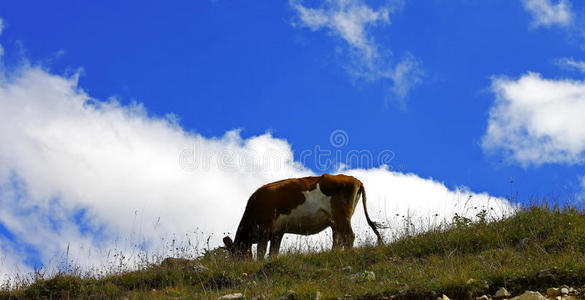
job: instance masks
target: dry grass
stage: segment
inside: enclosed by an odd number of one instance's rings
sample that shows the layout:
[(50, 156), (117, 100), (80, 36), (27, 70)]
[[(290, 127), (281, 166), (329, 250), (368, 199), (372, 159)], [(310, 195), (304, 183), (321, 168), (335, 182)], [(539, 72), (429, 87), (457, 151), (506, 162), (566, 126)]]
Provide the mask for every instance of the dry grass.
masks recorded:
[[(565, 284), (580, 286), (585, 283), (585, 214), (571, 207), (563, 208), (541, 205), (517, 211), (515, 215), (500, 220), (487, 220), (485, 213), (480, 212), (476, 221), (457, 216), (451, 222), (414, 236), (406, 235), (390, 244), (378, 247), (368, 246), (346, 251), (329, 251), (318, 253), (289, 253), (267, 261), (239, 261), (231, 259), (225, 251), (217, 248), (194, 260), (170, 260), (160, 263), (146, 265), (137, 271), (120, 273), (104, 277), (66, 271), (46, 279), (40, 276), (28, 284), (0, 290), (0, 298), (46, 298), (50, 299), (71, 298), (93, 298), (166, 299), (172, 297), (195, 299), (214, 299), (222, 295), (239, 292), (250, 298), (261, 295), (271, 300), (284, 295), (290, 290), (294, 290), (300, 298), (312, 298), (319, 292), (324, 299), (350, 295), (359, 298), (376, 298), (393, 295), (403, 299), (432, 298), (444, 293), (453, 298), (464, 298), (470, 295), (493, 294), (498, 287), (504, 286), (514, 293), (529, 289), (544, 289), (551, 286)], [(365, 271), (375, 272), (375, 280), (367, 277)]]

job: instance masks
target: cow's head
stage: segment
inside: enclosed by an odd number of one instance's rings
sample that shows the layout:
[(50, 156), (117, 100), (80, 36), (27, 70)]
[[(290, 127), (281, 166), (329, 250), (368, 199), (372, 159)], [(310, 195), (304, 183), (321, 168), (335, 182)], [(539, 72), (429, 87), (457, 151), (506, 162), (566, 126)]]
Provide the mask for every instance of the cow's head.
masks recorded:
[(232, 239), (228, 236), (227, 236), (223, 238), (224, 246), (225, 244), (226, 249), (232, 253), (234, 252), (234, 245)]
[(240, 258), (252, 258), (251, 248), (251, 244), (247, 245), (242, 243), (234, 243), (230, 237), (226, 235), (223, 239), (224, 244), (226, 249), (235, 257)]

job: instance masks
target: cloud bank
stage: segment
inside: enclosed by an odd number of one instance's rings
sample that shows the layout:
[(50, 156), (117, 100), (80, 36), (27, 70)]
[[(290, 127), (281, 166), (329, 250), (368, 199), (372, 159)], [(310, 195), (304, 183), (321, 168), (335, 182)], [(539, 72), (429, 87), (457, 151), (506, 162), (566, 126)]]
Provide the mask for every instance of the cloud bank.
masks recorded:
[[(114, 100), (102, 101), (91, 98), (77, 86), (77, 79), (57, 76), (35, 67), (24, 67), (18, 73), (3, 77), (0, 86), (0, 118), (5, 125), (0, 129), (0, 200), (3, 208), (0, 214), (0, 221), (9, 233), (4, 236), (5, 240), (17, 239), (15, 243), (34, 250), (24, 260), (40, 255), (40, 261), (47, 262), (58, 253), (64, 253), (67, 247), (71, 256), (86, 258), (88, 250), (115, 248), (115, 243), (123, 244), (122, 239), (134, 239), (126, 247), (133, 243), (139, 243), (150, 249), (164, 237), (180, 236), (194, 231), (217, 234), (234, 230), (245, 204), (245, 195), (249, 195), (255, 188), (267, 182), (282, 178), (309, 175), (308, 171), (294, 163), (289, 143), (266, 134), (243, 140), (236, 131), (228, 132), (223, 137), (205, 138), (197, 134), (186, 132), (169, 118), (149, 117), (141, 105), (122, 106)], [(256, 168), (264, 157), (276, 157), (281, 164), (268, 170)], [(180, 160), (184, 149), (195, 150), (192, 160)], [(235, 153), (243, 157), (234, 168), (229, 160)], [(2, 249), (5, 255), (9, 252), (18, 252), (13, 249)], [(196, 171), (187, 169), (200, 162)], [(204, 161), (194, 161), (200, 157), (209, 158)], [(94, 262), (92, 258), (81, 264)], [(250, 176), (245, 172), (253, 172), (254, 176)]]
[(583, 163), (585, 156), (585, 120), (581, 114), (585, 109), (585, 82), (576, 80), (562, 79), (546, 79), (537, 73), (528, 73), (517, 79), (512, 79), (504, 77), (495, 77), (492, 82), (492, 90), (496, 97), (495, 103), (490, 111), (487, 130), (482, 142), (483, 148), (489, 152), (501, 152), (507, 159), (525, 166), (552, 163), (574, 164)]
[(373, 28), (390, 24), (390, 13), (402, 6), (402, 1), (387, 1), (386, 4), (375, 9), (369, 6), (362, 0), (325, 0), (319, 8), (312, 8), (305, 6), (299, 0), (291, 0), (290, 4), (297, 14), (297, 21), (293, 24), (310, 28), (312, 31), (325, 30), (332, 36), (341, 40), (347, 47), (351, 61), (347, 67), (350, 74), (355, 77), (372, 81), (381, 80), (390, 80), (393, 84), (390, 90), (400, 101), (401, 107), (405, 107), (404, 99), (412, 88), (422, 82), (423, 72), (421, 68), (422, 64), (420, 60), (409, 54), (400, 60), (396, 62), (389, 50), (385, 49), (375, 42), (372, 32)]
[[(220, 137), (207, 137), (183, 129), (173, 116), (163, 117), (151, 116), (141, 104), (121, 105), (113, 99), (103, 101), (92, 97), (79, 87), (77, 77), (64, 77), (35, 66), (26, 65), (10, 73), (2, 69), (0, 80), (0, 161), (0, 268), (4, 274), (28, 271), (35, 266), (57, 266), (65, 258), (84, 268), (111, 264), (113, 250), (135, 259), (142, 251), (173, 255), (168, 243), (187, 243), (200, 250), (206, 246), (208, 236), (210, 247), (218, 246), (224, 233), (234, 233), (249, 195), (261, 185), (279, 179), (312, 175), (313, 171), (295, 161), (292, 147), (285, 139), (275, 137), (268, 133), (243, 139), (237, 131), (230, 131)], [(471, 192), (464, 188), (449, 189), (440, 182), (421, 178), (414, 174), (404, 174), (383, 167), (369, 170), (342, 170), (361, 179), (366, 185), (370, 215), (401, 227), (400, 216), (408, 215), (424, 217), (436, 214), (441, 218), (449, 219), (455, 213), (474, 215), (473, 207), (493, 207), (495, 216), (509, 211), (514, 207), (505, 200)], [(356, 232), (367, 232), (362, 210), (357, 209), (355, 223)], [(284, 244), (294, 245), (294, 237)], [(325, 232), (315, 239), (327, 236)], [(330, 247), (326, 239), (324, 245)]]

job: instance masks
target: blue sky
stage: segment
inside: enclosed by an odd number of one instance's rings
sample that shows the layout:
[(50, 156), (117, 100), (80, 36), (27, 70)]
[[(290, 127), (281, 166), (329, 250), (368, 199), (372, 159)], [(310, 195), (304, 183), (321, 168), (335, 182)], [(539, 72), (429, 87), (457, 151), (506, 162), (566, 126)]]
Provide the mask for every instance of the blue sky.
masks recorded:
[[(564, 185), (579, 189), (581, 167), (551, 166), (525, 168), (501, 163), (501, 157), (485, 156), (479, 143), (486, 130), (489, 108), (495, 96), (489, 90), (492, 76), (504, 75), (517, 78), (528, 71), (540, 72), (551, 78), (566, 77), (580, 79), (581, 75), (564, 71), (553, 63), (556, 58), (581, 56), (582, 41), (560, 28), (533, 28), (532, 18), (520, 1), (452, 1), (447, 4), (441, 1), (407, 1), (402, 8), (390, 15), (390, 23), (372, 28), (371, 36), (384, 51), (391, 51), (394, 59), (410, 54), (422, 61), (423, 80), (403, 100), (389, 91), (392, 85), (390, 80), (367, 81), (353, 78), (345, 70), (348, 57), (346, 43), (322, 29), (313, 33), (309, 28), (290, 25), (295, 22), (295, 10), (285, 2), (266, 1), (253, 5), (228, 1), (175, 2), (172, 6), (155, 3), (116, 2), (80, 3), (63, 1), (56, 3), (37, 3), (38, 9), (30, 10), (28, 2), (7, 2), (0, 6), (7, 27), (3, 36), (6, 51), (14, 56), (21, 47), (32, 62), (42, 61), (56, 73), (65, 73), (84, 68), (79, 84), (97, 98), (104, 99), (114, 95), (123, 103), (139, 100), (154, 115), (176, 114), (184, 127), (207, 136), (218, 136), (231, 129), (241, 128), (243, 136), (258, 135), (268, 130), (290, 142), (295, 150), (310, 149), (316, 144), (328, 144), (330, 131), (340, 128), (348, 132), (352, 148), (376, 151), (391, 149), (404, 170), (443, 181), (451, 186), (464, 185), (500, 196), (510, 193), (509, 178), (515, 178), (514, 188), (521, 197), (549, 196), (560, 192)], [(406, 101), (406, 108), (400, 109), (398, 101)], [(573, 9), (579, 12), (579, 3), (573, 3)], [(372, 8), (385, 4), (372, 2)]]
[[(68, 1), (7, 1), (0, 3), (2, 57), (4, 78), (18, 78), (23, 71), (38, 68), (46, 77), (70, 79), (79, 75), (72, 88), (105, 103), (115, 98), (122, 111), (140, 102), (147, 115), (135, 114), (148, 121), (180, 119), (169, 126), (213, 142), (225, 140), (225, 133), (239, 128), (241, 143), (270, 134), (269, 141), (286, 142), (296, 162), (301, 152), (319, 145), (332, 151), (366, 150), (376, 154), (389, 149), (394, 155), (388, 169), (443, 183), (450, 191), (463, 187), (500, 198), (516, 194), (520, 203), (544, 197), (566, 200), (579, 199), (583, 192), (583, 136), (579, 114), (584, 98), (582, 64), (585, 27), (582, 20), (584, 4), (577, 1), (536, 0), (452, 1), (425, 0), (399, 1), (328, 0), (324, 1), (257, 1), (253, 2), (219, 1), (176, 1), (164, 4), (154, 1), (108, 1), (90, 2)], [(79, 237), (103, 229), (88, 200), (64, 201), (71, 210), (71, 216), (82, 210), (87, 223), (65, 215), (63, 222), (79, 227)], [(330, 133), (340, 128), (350, 137), (348, 143), (338, 150), (330, 145)], [(30, 184), (30, 194), (35, 194), (33, 181), (20, 170), (31, 158), (9, 170)], [(15, 245), (8, 222), (0, 217), (2, 233)], [(311, 158), (302, 162), (306, 172), (321, 173)], [(56, 184), (47, 195), (58, 198), (65, 193)], [(552, 106), (529, 102), (543, 96)], [(146, 156), (142, 162), (146, 169), (153, 158)], [(365, 168), (351, 163), (346, 169)], [(8, 91), (11, 79), (2, 83)], [(576, 90), (564, 95), (567, 86)], [(565, 118), (560, 112), (575, 113)]]

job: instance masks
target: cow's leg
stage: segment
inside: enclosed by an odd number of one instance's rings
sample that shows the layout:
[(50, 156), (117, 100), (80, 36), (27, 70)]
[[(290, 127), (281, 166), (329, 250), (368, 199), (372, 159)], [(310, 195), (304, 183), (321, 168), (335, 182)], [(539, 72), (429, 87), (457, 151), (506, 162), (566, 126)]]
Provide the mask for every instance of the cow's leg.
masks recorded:
[(271, 238), (270, 242), (270, 246), (269, 257), (277, 257), (278, 255), (281, 242), (282, 238), (283, 235), (281, 234), (277, 235), (273, 235)]
[[(343, 218), (338, 218), (336, 224), (338, 245), (346, 249), (352, 249), (355, 238), (355, 235), (352, 229), (350, 219), (346, 217), (341, 217)], [(335, 235), (334, 237), (334, 247), (335, 245)]]
[(244, 258), (248, 259), (252, 259), (252, 253), (251, 251), (252, 247), (252, 243), (244, 243), (243, 246), (240, 251), (240, 255)]
[(257, 260), (264, 260), (268, 243), (268, 240), (264, 239), (263, 239), (258, 243), (257, 248)]
[(355, 239), (355, 235), (351, 227), (349, 224), (347, 232), (345, 233), (344, 244), (345, 245), (343, 245), (345, 249), (349, 249), (353, 248), (354, 241)]
[(332, 236), (333, 242), (332, 249), (338, 249), (342, 246), (339, 232), (336, 227), (337, 226), (331, 226), (332, 230)]

